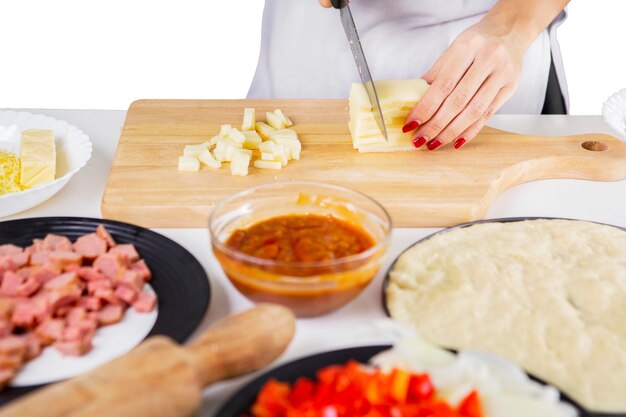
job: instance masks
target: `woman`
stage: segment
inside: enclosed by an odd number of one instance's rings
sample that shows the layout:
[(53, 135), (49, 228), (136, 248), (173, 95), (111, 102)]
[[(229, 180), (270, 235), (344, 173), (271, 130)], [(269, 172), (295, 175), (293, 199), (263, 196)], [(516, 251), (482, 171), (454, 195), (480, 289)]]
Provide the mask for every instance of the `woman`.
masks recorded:
[[(412, 131), (413, 145), (435, 150), (451, 142), (456, 150), (475, 137), (493, 113), (565, 114), (567, 110), (567, 89), (555, 30), (565, 18), (564, 8), (570, 0), (353, 0), (351, 7), (372, 74), (375, 79), (424, 78), (432, 87), (407, 117), (404, 132)], [(266, 0), (264, 15), (261, 55), (248, 98), (346, 98), (350, 82), (360, 80), (336, 10), (321, 8), (311, 0)], [(330, 7), (330, 0), (318, 0), (323, 6)]]

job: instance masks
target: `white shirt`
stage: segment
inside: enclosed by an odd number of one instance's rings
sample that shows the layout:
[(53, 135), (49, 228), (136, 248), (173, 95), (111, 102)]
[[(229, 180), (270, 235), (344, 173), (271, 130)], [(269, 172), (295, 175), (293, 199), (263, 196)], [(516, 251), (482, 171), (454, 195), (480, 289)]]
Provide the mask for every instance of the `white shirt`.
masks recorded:
[[(347, 98), (351, 82), (359, 81), (359, 76), (336, 9), (323, 9), (316, 0), (266, 0), (264, 13), (261, 52), (256, 72), (248, 94), (248, 98)], [(426, 72), (460, 32), (481, 19), (498, 0), (353, 0), (351, 8), (373, 79), (398, 79), (419, 78)], [(525, 55), (518, 89), (513, 97), (501, 108), (500, 113), (516, 113), (539, 114), (543, 106), (549, 70), (551, 49), (562, 90), (566, 96), (566, 84), (555, 33), (556, 28), (566, 16), (562, 12), (552, 25), (538, 36)]]

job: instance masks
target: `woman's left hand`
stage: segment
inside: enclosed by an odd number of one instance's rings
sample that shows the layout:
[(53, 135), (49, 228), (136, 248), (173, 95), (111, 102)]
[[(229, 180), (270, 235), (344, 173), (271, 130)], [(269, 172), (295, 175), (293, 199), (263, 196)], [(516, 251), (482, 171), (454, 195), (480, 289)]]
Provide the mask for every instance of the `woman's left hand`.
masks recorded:
[(518, 40), (500, 26), (491, 27), (484, 22), (480, 22), (461, 33), (422, 78), (431, 85), (421, 100), (407, 117), (403, 131), (407, 132), (416, 129), (412, 136), (413, 143), (417, 148), (426, 145), (429, 150), (434, 150), (451, 142), (456, 150), (475, 137), (487, 121), (515, 92), (519, 80), (523, 56), (530, 43)]

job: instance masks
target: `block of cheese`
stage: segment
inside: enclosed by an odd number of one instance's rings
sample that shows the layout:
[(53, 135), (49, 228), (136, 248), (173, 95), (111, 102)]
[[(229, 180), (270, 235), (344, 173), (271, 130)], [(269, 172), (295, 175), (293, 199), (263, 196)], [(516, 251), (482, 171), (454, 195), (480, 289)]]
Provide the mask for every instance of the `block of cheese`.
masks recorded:
[(426, 92), (429, 86), (423, 79), (410, 79), (408, 80), (385, 80), (375, 81), (376, 88), (388, 135), (388, 143), (383, 137), (376, 122), (365, 86), (360, 83), (352, 84), (349, 100), (349, 109), (350, 117), (349, 126), (352, 137), (354, 148), (361, 152), (385, 152), (414, 150), (411, 141), (411, 133), (401, 133), (406, 117), (412, 108), (416, 105)]
[(21, 158), (20, 182), (23, 187), (30, 188), (42, 184), (51, 182), (55, 179), (56, 169), (56, 151), (53, 131), (44, 129), (29, 129), (22, 132), (20, 152)]

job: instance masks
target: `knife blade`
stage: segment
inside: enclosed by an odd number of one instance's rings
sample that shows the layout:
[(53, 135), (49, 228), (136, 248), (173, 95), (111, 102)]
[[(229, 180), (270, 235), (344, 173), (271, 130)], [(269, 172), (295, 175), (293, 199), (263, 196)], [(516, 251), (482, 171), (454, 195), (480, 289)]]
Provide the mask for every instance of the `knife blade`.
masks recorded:
[(339, 8), (341, 22), (346, 35), (362, 82), (366, 89), (372, 108), (374, 118), (385, 140), (388, 141), (387, 129), (383, 117), (378, 96), (366, 59), (360, 40), (350, 8), (345, 0), (333, 0), (332, 3), (335, 8)]

